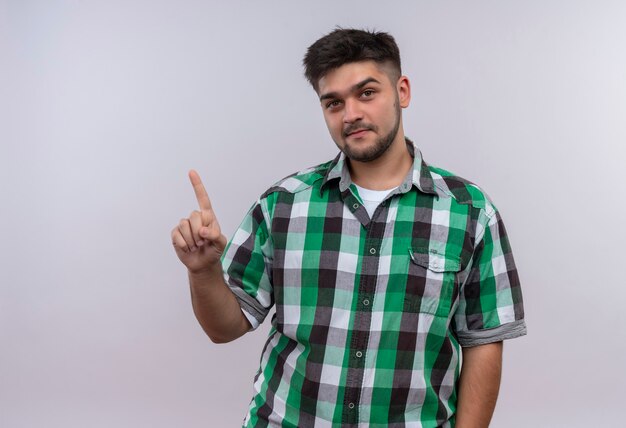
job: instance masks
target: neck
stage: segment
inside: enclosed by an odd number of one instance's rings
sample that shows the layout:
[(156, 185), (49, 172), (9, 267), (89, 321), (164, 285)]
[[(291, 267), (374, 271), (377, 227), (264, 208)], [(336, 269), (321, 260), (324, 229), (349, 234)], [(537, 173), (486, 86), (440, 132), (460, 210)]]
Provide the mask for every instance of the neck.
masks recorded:
[(373, 190), (387, 190), (398, 186), (402, 183), (413, 163), (413, 159), (407, 149), (404, 134), (400, 128), (393, 143), (385, 153), (375, 160), (368, 162), (363, 162), (347, 160), (352, 181), (356, 184), (362, 187)]

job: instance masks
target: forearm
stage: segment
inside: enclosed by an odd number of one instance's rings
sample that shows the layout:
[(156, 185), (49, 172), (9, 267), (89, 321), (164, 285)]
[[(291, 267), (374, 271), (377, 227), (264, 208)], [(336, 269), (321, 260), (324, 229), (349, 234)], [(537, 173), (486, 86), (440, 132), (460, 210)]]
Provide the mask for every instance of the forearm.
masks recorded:
[(224, 281), (221, 266), (216, 266), (216, 268), (209, 271), (198, 273), (189, 272), (189, 278), (193, 310), (198, 321), (211, 340), (216, 343), (223, 343), (231, 341), (245, 334), (251, 326), (241, 311), (238, 301)]
[(488, 427), (495, 408), (499, 390), (502, 365), (502, 342), (488, 344), (472, 347), (463, 348), (463, 360), (459, 383), (456, 423), (456, 428), (481, 428)]

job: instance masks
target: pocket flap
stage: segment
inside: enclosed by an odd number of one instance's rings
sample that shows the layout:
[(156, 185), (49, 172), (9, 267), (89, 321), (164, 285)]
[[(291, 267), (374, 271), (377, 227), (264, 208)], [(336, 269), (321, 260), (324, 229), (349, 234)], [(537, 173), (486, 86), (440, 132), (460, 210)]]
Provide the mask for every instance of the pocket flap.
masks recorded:
[(413, 262), (434, 272), (457, 272), (461, 270), (461, 261), (459, 256), (448, 254), (434, 248), (425, 248), (419, 247), (417, 248), (409, 248), (409, 252), (411, 259)]

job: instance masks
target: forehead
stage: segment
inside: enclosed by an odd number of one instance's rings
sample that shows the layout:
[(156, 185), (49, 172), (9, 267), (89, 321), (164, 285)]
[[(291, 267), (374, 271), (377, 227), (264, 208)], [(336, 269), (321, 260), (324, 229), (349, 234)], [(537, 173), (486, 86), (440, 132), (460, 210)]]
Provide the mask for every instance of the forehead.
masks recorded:
[(373, 61), (364, 61), (345, 64), (329, 72), (321, 78), (318, 83), (318, 93), (321, 94), (332, 92), (343, 92), (348, 90), (354, 85), (368, 78), (374, 78), (383, 84), (389, 84), (390, 80), (385, 71), (383, 65), (380, 65)]

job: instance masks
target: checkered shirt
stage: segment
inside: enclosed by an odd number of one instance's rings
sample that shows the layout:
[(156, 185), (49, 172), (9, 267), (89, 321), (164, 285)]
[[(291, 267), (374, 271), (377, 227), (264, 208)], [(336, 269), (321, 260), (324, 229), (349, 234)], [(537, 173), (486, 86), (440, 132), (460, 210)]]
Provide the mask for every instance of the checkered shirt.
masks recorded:
[(254, 203), (227, 247), (222, 259), (225, 278), (254, 330), (275, 305), (271, 328), (254, 382), (254, 396), (242, 425), (249, 427), (281, 426), (286, 427), (366, 426), (373, 427), (454, 427), (461, 346), (475, 346), (526, 334), (520, 284), (509, 241), (498, 210), (482, 190), (471, 182), (425, 163), (419, 150), (407, 139), (407, 147), (415, 162), (401, 185), (387, 196), (370, 219), (349, 174), (343, 153), (333, 160), (287, 177), (270, 188)]

